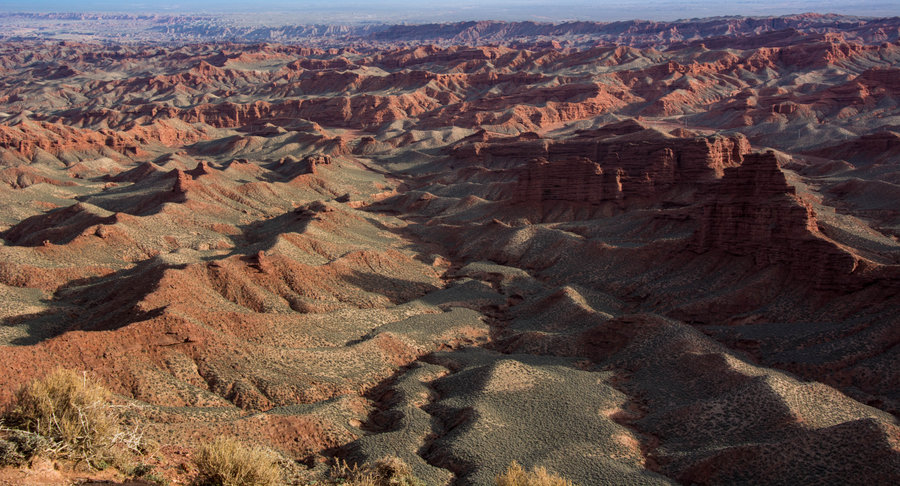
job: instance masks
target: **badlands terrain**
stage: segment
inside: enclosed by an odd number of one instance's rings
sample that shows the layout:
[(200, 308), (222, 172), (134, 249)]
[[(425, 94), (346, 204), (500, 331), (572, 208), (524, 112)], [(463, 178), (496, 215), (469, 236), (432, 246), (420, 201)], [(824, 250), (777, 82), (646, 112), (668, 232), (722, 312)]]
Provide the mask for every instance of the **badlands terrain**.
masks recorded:
[[(898, 484), (900, 477), (900, 20), (808, 15), (765, 19), (718, 18), (672, 23), (569, 24), (489, 23), (305, 31), (308, 44), (221, 42), (213, 27), (144, 29), (175, 41), (112, 42), (109, 28), (77, 41), (59, 41), (60, 31), (23, 30), (0, 43), (0, 403), (9, 405), (17, 388), (59, 366), (88, 371), (128, 406), (130, 423), (158, 443), (157, 470), (173, 481), (189, 479), (191, 451), (213, 436), (229, 435), (279, 451), (290, 481), (301, 484), (319, 479), (334, 458), (361, 463), (398, 455), (428, 484), (487, 485), (512, 462), (547, 468), (580, 484)], [(140, 18), (103, 20), (132, 31)]]

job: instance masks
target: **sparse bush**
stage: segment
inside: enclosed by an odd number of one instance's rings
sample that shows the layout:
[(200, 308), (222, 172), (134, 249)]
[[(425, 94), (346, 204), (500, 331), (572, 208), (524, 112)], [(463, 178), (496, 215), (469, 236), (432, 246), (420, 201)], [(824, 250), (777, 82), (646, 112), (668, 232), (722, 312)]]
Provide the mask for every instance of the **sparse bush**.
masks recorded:
[(45, 449), (49, 443), (47, 439), (40, 435), (20, 430), (10, 429), (0, 425), (0, 467), (7, 466), (20, 466), (24, 465), (39, 452)]
[(398, 457), (385, 457), (371, 464), (356, 465), (350, 466), (345, 462), (340, 462), (332, 468), (330, 484), (339, 484), (349, 486), (425, 486), (424, 482), (414, 476), (410, 467)]
[(277, 456), (270, 450), (258, 446), (249, 447), (234, 439), (219, 437), (211, 443), (203, 446), (194, 457), (194, 461), (199, 470), (199, 474), (194, 484), (200, 486), (272, 486), (281, 484), (281, 471), (277, 463)]
[(533, 468), (530, 472), (526, 470), (516, 462), (514, 460), (504, 473), (496, 477), (496, 486), (575, 486), (572, 482), (568, 480), (550, 473), (543, 467)]
[(18, 466), (24, 463), (25, 459), (24, 455), (18, 451), (16, 446), (14, 443), (0, 439), (0, 467), (11, 466)]
[(70, 370), (58, 369), (42, 379), (34, 381), (17, 392), (15, 405), (6, 417), (6, 423), (18, 432), (25, 431), (46, 439), (42, 443), (40, 438), (12, 434), (7, 439), (19, 437), (18, 450), (26, 454), (48, 453), (53, 456), (86, 461), (92, 466), (104, 463), (117, 434), (117, 421), (109, 402), (110, 392), (103, 387), (90, 381), (87, 377)]
[(21, 466), (26, 462), (27, 456), (20, 451), (15, 443), (4, 439), (0, 439), (0, 467), (13, 466)]
[(154, 466), (142, 463), (133, 466), (128, 470), (126, 471), (126, 475), (133, 478), (139, 479), (143, 481), (163, 486), (168, 486), (170, 483), (164, 476), (154, 471)]

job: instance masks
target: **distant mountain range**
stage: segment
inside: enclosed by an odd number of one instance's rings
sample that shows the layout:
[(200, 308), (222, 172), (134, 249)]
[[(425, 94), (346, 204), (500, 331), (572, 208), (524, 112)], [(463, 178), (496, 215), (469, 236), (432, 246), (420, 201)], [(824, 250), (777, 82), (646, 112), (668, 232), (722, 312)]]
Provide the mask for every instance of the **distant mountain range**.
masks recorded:
[(398, 24), (366, 23), (348, 25), (332, 24), (267, 26), (249, 25), (247, 20), (230, 16), (94, 14), (82, 13), (20, 13), (0, 15), (0, 40), (127, 40), (168, 43), (223, 41), (245, 43), (269, 42), (310, 44), (320, 46), (411, 44), (427, 43), (441, 45), (530, 44), (553, 41), (572, 46), (612, 44), (662, 48), (694, 42), (738, 38), (780, 31), (795, 31), (801, 33), (842, 33), (845, 40), (856, 40), (866, 43), (892, 42), (900, 38), (900, 17), (868, 18), (838, 15), (806, 14), (777, 17), (716, 17), (666, 22), (635, 20), (615, 22), (567, 22), (559, 23), (480, 21), (402, 25)]

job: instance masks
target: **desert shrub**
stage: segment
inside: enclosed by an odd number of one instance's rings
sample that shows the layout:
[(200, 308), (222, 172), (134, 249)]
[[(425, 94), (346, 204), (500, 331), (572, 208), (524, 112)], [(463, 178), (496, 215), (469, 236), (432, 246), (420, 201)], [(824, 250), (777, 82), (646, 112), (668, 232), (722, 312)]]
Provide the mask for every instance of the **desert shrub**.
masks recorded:
[[(33, 450), (27, 452), (33, 454), (46, 452), (53, 456), (86, 461), (93, 466), (104, 462), (117, 433), (117, 418), (109, 402), (110, 392), (100, 385), (88, 380), (86, 376), (70, 370), (58, 369), (42, 379), (36, 380), (17, 391), (15, 404), (5, 417), (5, 423), (12, 428), (38, 435), (46, 439), (41, 451)], [(19, 442), (20, 450), (27, 449), (32, 446)], [(19, 437), (24, 440), (28, 437)]]
[(550, 473), (543, 467), (534, 468), (530, 471), (527, 471), (521, 466), (517, 462), (513, 461), (504, 473), (496, 477), (496, 486), (574, 486), (572, 482), (568, 480)]
[(20, 466), (24, 465), (33, 457), (48, 446), (49, 443), (47, 439), (40, 435), (20, 430), (10, 429), (4, 426), (0, 426), (0, 467), (7, 466)]
[(154, 470), (154, 466), (149, 464), (140, 463), (132, 466), (125, 471), (126, 476), (136, 479), (142, 480), (144, 482), (154, 484), (161, 486), (168, 486), (170, 483), (165, 477), (155, 471)]
[(339, 484), (349, 486), (425, 486), (424, 482), (414, 476), (410, 467), (398, 457), (385, 457), (374, 463), (350, 466), (345, 462), (340, 462), (331, 469), (330, 484)]
[(267, 486), (281, 484), (281, 471), (277, 463), (277, 456), (270, 450), (257, 446), (249, 447), (232, 438), (219, 437), (212, 442), (201, 447), (194, 457), (194, 462), (200, 471), (194, 484), (201, 486)]
[(25, 456), (20, 452), (15, 444), (9, 441), (0, 438), (0, 467), (11, 466), (19, 466), (25, 462)]

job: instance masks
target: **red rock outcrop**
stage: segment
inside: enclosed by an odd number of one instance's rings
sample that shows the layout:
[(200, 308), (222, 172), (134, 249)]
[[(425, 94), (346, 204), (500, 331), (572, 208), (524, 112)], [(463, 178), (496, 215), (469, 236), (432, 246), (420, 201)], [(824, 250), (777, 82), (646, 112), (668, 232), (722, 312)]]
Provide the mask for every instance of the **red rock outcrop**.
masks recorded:
[(106, 134), (88, 130), (79, 129), (59, 124), (27, 122), (14, 126), (0, 126), (0, 149), (10, 150), (29, 160), (34, 157), (38, 149), (53, 155), (58, 155), (67, 151), (91, 151), (96, 152), (106, 147), (119, 151), (126, 151), (134, 154), (137, 150), (136, 145), (127, 141), (120, 135), (111, 133)]
[(593, 131), (566, 141), (528, 140), (503, 141), (495, 146), (490, 142), (476, 143), (474, 150), (461, 150), (460, 154), (473, 152), (479, 156), (520, 157), (530, 153), (537, 153), (542, 157), (528, 163), (522, 171), (511, 198), (519, 202), (561, 201), (582, 202), (618, 201), (627, 198), (644, 198), (651, 201), (675, 185), (697, 185), (716, 180), (726, 168), (738, 166), (750, 148), (745, 137), (698, 137), (685, 139), (669, 138), (650, 129), (604, 140), (590, 137), (600, 132)]
[(619, 200), (623, 197), (622, 180), (625, 172), (620, 169), (604, 170), (600, 165), (586, 158), (574, 158), (566, 160), (551, 162), (546, 159), (537, 159), (529, 163), (520, 176), (514, 192), (514, 202), (545, 202), (560, 201), (594, 203), (606, 201)]
[(739, 255), (751, 256), (758, 265), (785, 265), (796, 278), (809, 281), (819, 289), (839, 289), (850, 281), (850, 275), (860, 266), (861, 258), (821, 234), (817, 226), (816, 216), (812, 206), (797, 196), (795, 188), (788, 184), (773, 152), (747, 155), (742, 166), (727, 169), (721, 182), (716, 188), (714, 198), (704, 209), (700, 227), (695, 235), (694, 248), (700, 252), (716, 249)]
[[(168, 145), (198, 141), (203, 138), (203, 134), (195, 130), (185, 130), (185, 127), (174, 127), (165, 120), (145, 125), (136, 125), (123, 130), (114, 130), (106, 128), (95, 130), (80, 128), (57, 122), (27, 120), (15, 125), (0, 125), (0, 150), (6, 149), (29, 161), (45, 152), (53, 156), (64, 156), (69, 153), (94, 154), (118, 158), (122, 155), (129, 157), (146, 155), (142, 145), (157, 142)], [(106, 118), (101, 113), (99, 118)]]

